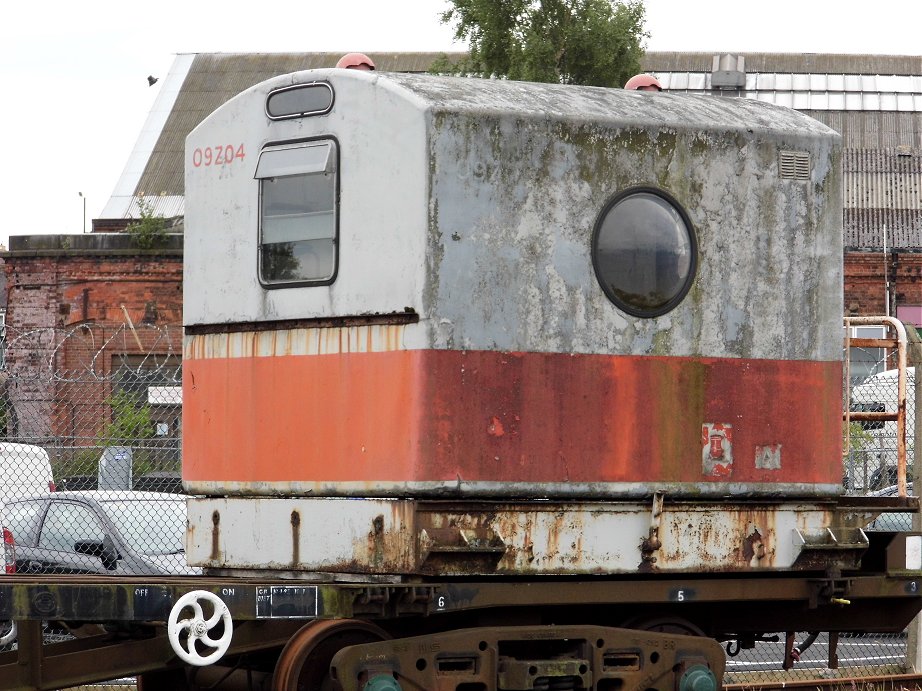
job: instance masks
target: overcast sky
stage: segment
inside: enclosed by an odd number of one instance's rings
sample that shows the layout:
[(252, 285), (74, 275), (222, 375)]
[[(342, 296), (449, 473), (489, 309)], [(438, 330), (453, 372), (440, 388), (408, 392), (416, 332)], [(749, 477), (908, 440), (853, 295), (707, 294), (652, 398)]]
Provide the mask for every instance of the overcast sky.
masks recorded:
[[(8, 5), (0, 31), (0, 134), (5, 163), (0, 170), (0, 189), (4, 198), (0, 242), (15, 234), (82, 232), (84, 198), (87, 224), (101, 213), (122, 171), (160, 86), (147, 87), (147, 75), (165, 77), (176, 53), (200, 52), (373, 51), (463, 50), (466, 46), (452, 42), (452, 30), (438, 21), (439, 13), (448, 6), (446, 0), (369, 0), (232, 3), (203, 0), (163, 0), (143, 4), (109, 0), (92, 0), (82, 3), (48, 0)], [(750, 51), (868, 53), (916, 55), (922, 53), (922, 4), (916, 0), (878, 0), (874, 2), (810, 0), (776, 0), (769, 2), (714, 0), (647, 0), (647, 50), (697, 50), (716, 53)]]

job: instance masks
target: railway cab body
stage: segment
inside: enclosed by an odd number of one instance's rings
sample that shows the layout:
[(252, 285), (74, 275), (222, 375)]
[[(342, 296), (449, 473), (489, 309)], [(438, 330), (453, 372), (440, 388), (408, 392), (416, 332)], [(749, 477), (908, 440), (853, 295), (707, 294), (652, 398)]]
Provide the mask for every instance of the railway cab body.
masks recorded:
[[(808, 547), (839, 526), (832, 503), (841, 486), (841, 199), (838, 134), (799, 113), (755, 101), (432, 76), (317, 70), (273, 78), (237, 96), (205, 120), (187, 139), (184, 305), (184, 485), (200, 498), (190, 504), (189, 560), (217, 572), (280, 570), (306, 577), (320, 572), (405, 576), (434, 573), (511, 575), (816, 568)], [(861, 549), (858, 536), (839, 552), (847, 566)]]

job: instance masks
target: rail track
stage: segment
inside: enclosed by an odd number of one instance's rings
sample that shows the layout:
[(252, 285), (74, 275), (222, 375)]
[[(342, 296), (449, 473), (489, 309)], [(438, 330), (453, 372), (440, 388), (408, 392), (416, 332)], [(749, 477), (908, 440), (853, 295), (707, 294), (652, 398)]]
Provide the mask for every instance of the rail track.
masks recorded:
[(872, 690), (886, 691), (891, 689), (902, 691), (912, 691), (922, 688), (922, 674), (911, 674), (839, 677), (826, 679), (811, 679), (728, 684), (721, 687), (726, 691), (769, 691), (797, 689), (814, 689), (826, 691), (868, 691)]

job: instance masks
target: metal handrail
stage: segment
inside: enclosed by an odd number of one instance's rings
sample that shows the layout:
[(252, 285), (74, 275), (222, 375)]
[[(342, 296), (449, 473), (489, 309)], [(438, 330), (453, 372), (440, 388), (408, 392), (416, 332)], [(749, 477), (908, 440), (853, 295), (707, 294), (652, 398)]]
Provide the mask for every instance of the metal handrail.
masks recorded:
[[(899, 497), (907, 497), (906, 421), (907, 337), (904, 325), (894, 317), (884, 316), (854, 316), (845, 318), (845, 353), (851, 347), (897, 347), (897, 409), (895, 413), (887, 413), (864, 411), (851, 411), (850, 406), (846, 404), (843, 418), (845, 422), (845, 449), (849, 448), (850, 431), (849, 426), (850, 421), (897, 421), (897, 488)], [(895, 333), (893, 337), (867, 339), (851, 338), (849, 327), (860, 325), (881, 325), (889, 327), (888, 333)], [(846, 354), (845, 393), (845, 401), (851, 400), (848, 366), (849, 359)]]

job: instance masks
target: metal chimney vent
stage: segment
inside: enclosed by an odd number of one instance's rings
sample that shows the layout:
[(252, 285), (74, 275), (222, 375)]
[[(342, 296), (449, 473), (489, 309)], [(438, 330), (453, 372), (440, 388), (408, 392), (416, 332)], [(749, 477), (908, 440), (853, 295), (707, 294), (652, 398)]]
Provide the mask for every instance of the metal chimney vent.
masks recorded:
[(711, 89), (741, 89), (745, 87), (746, 80), (745, 69), (745, 58), (741, 56), (726, 54), (713, 56), (711, 79)]
[(811, 168), (810, 155), (808, 152), (781, 150), (779, 153), (779, 162), (780, 178), (785, 179), (806, 180), (810, 179)]

